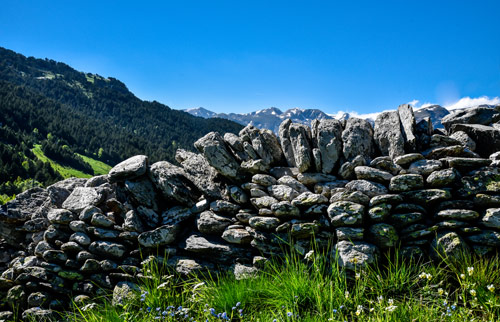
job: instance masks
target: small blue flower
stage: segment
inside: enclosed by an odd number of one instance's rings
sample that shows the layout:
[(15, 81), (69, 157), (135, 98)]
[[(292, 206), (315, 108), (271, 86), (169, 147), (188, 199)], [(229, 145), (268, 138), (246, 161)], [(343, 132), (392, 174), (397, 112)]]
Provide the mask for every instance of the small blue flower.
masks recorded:
[(337, 310), (335, 309), (333, 309), (333, 313), (337, 313)]
[(290, 317), (293, 315), (292, 312), (287, 312), (287, 316)]
[(236, 307), (239, 307), (241, 304), (241, 302), (237, 302), (236, 305)]
[(453, 304), (451, 307), (452, 310), (455, 310), (456, 308), (455, 304), (454, 306)]

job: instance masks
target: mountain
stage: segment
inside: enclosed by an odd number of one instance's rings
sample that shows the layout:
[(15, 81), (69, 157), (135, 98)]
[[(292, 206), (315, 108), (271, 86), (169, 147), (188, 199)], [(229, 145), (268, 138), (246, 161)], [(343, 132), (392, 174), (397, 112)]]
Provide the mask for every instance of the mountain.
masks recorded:
[[(172, 109), (156, 101), (151, 102), (141, 100), (128, 90), (125, 84), (114, 78), (80, 72), (63, 63), (48, 59), (39, 59), (25, 56), (0, 47), (0, 194), (4, 194), (1, 185), (16, 181), (23, 182), (32, 179), (41, 169), (45, 169), (46, 176), (39, 176), (36, 182), (45, 185), (61, 179), (60, 174), (50, 173), (45, 163), (49, 160), (90, 175), (95, 174), (88, 158), (113, 165), (135, 154), (145, 154), (150, 157), (150, 161), (167, 160), (175, 163), (175, 152), (178, 147), (193, 151), (193, 143), (200, 137), (211, 131), (239, 133), (243, 126), (232, 121), (214, 118), (207, 119), (193, 116), (182, 111)], [(39, 159), (40, 154), (32, 154), (36, 147), (40, 148), (44, 156), (44, 160)], [(8, 194), (20, 192), (21, 188), (8, 190)]]
[(196, 116), (207, 118), (218, 118), (230, 120), (236, 122), (245, 126), (250, 124), (260, 128), (270, 129), (277, 133), (280, 125), (283, 120), (290, 118), (293, 122), (311, 125), (311, 122), (315, 119), (331, 119), (332, 117), (317, 109), (304, 109), (296, 108), (287, 110), (283, 112), (279, 109), (275, 107), (265, 109), (254, 112), (244, 114), (228, 113), (217, 113), (201, 108), (186, 109), (184, 111)]
[(432, 105), (424, 107), (414, 110), (415, 117), (417, 122), (426, 117), (430, 118), (434, 128), (443, 128), (443, 125), (441, 123), (441, 119), (451, 113), (447, 109), (439, 105)]

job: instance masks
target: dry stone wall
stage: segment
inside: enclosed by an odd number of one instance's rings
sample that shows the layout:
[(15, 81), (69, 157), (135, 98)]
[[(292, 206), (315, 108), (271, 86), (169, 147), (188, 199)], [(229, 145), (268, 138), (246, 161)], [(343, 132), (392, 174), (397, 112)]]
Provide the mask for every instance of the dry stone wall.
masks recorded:
[[(106, 289), (136, 287), (132, 283), (141, 277), (143, 263), (153, 260), (162, 261), (183, 275), (202, 270), (232, 270), (238, 278), (255, 274), (266, 258), (281, 254), (284, 247), (293, 247), (305, 256), (312, 248), (332, 246), (340, 265), (349, 269), (375, 262), (382, 251), (398, 246), (403, 256), (428, 256), (436, 259), (443, 254), (453, 256), (465, 249), (483, 256), (495, 253), (500, 245), (500, 139), (500, 132), (494, 121), (500, 119), (498, 109), (479, 108), (444, 120), (448, 133), (433, 129), (428, 118), (416, 124), (412, 108), (402, 104), (397, 111), (382, 113), (377, 117), (374, 128), (364, 120), (353, 118), (346, 121), (328, 120), (314, 121), (312, 128), (286, 120), (281, 124), (278, 137), (270, 131), (247, 126), (237, 135), (211, 132), (194, 144), (200, 154), (178, 149), (176, 156), (179, 166), (163, 161), (149, 165), (147, 156), (135, 156), (115, 166), (108, 175), (85, 179), (68, 179), (45, 189), (37, 188), (26, 191), (0, 210), (0, 294), (1, 320), (15, 304), (21, 305), (25, 317), (51, 315), (52, 311), (64, 309), (71, 299), (82, 303)], [(469, 124), (467, 120), (480, 120), (481, 124)]]

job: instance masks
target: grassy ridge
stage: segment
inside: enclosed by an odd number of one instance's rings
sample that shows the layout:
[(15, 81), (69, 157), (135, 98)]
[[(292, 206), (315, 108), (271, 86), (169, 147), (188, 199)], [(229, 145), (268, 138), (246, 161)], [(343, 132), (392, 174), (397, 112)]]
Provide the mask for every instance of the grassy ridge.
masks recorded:
[(117, 321), (275, 321), (438, 321), (498, 321), (500, 317), (500, 301), (498, 290), (500, 286), (500, 258), (482, 259), (465, 253), (459, 261), (449, 259), (439, 264), (428, 262), (403, 260), (396, 255), (387, 254), (387, 260), (375, 267), (368, 267), (357, 272), (347, 272), (335, 264), (329, 265), (332, 259), (322, 254), (312, 255), (308, 261), (296, 254), (289, 254), (283, 261), (273, 260), (255, 277), (237, 281), (232, 274), (217, 277), (196, 276), (186, 279), (160, 265), (151, 265), (145, 268), (148, 277), (142, 281), (141, 290), (120, 306), (113, 306), (109, 297), (104, 296), (99, 303), (82, 311), (82, 305), (75, 305), (75, 311), (65, 317), (70, 321), (78, 322)]
[[(91, 175), (67, 166), (64, 166), (52, 160), (45, 155), (41, 149), (41, 145), (34, 145), (34, 148), (30, 150), (35, 154), (37, 158), (44, 162), (49, 162), (53, 169), (61, 174), (65, 179), (70, 177), (89, 178), (93, 176)], [(112, 167), (100, 161), (78, 154), (79, 156), (83, 158), (85, 162), (89, 163), (93, 169), (96, 175), (107, 174)]]

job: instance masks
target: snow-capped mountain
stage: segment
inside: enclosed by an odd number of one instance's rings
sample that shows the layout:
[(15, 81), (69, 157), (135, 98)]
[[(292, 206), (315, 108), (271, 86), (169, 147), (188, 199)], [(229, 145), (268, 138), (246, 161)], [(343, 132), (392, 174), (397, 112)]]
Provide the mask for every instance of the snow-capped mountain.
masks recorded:
[(215, 117), (222, 118), (234, 121), (243, 125), (251, 124), (259, 128), (269, 129), (277, 133), (280, 125), (283, 120), (290, 118), (293, 122), (311, 125), (311, 122), (315, 119), (331, 119), (332, 117), (317, 109), (305, 109), (295, 108), (287, 110), (284, 112), (277, 108), (273, 107), (249, 113), (242, 114), (230, 113), (229, 114), (223, 113), (215, 113), (200, 107), (201, 108), (196, 108), (184, 110), (184, 111), (196, 116), (207, 118)]

